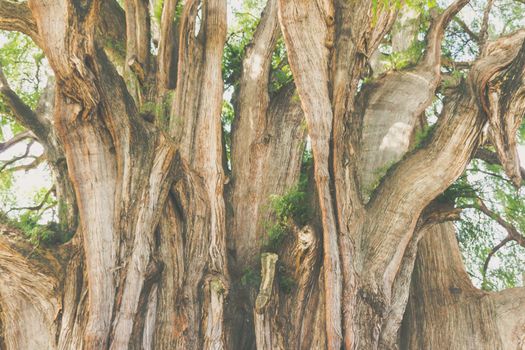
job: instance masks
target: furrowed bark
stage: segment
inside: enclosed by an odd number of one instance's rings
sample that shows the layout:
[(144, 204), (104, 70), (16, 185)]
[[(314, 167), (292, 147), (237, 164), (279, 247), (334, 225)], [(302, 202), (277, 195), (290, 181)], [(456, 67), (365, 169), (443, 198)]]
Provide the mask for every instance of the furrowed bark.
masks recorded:
[(521, 309), (525, 300), (525, 292), (523, 288), (515, 288), (493, 293), (486, 292), (476, 289), (465, 271), (455, 236), (454, 227), (450, 222), (428, 227), (424, 236), (419, 245), (417, 261), (412, 281), (410, 299), (404, 319), (401, 337), (401, 349), (432, 349), (449, 347), (467, 349), (518, 349), (523, 340), (522, 336), (525, 319), (517, 310)]
[[(101, 50), (97, 47), (94, 37), (100, 3), (95, 1), (81, 5), (65, 1), (59, 2), (29, 2), (41, 36), (46, 39), (44, 49), (57, 78), (58, 87), (55, 99), (55, 122), (64, 146), (69, 172), (74, 185), (78, 202), (88, 282), (88, 319), (84, 335), (84, 346), (88, 348), (127, 347), (131, 339), (131, 331), (139, 313), (140, 294), (148, 292), (148, 280), (156, 269), (153, 257), (153, 235), (159, 216), (158, 206), (163, 204), (169, 187), (167, 179), (173, 158), (173, 147), (161, 134), (157, 134), (141, 120), (122, 81)], [(58, 14), (63, 22), (52, 20)]]
[[(255, 297), (249, 287), (242, 286), (239, 282), (246, 270), (258, 270), (258, 256), (267, 240), (268, 225), (275, 219), (269, 207), (271, 196), (283, 194), (298, 182), (306, 134), (306, 130), (303, 125), (303, 113), (293, 85), (284, 86), (271, 100), (268, 92), (272, 56), (280, 32), (277, 14), (277, 1), (271, 0), (267, 4), (252, 41), (247, 48), (243, 63), (243, 69), (235, 99), (236, 116), (232, 128), (232, 146), (231, 150), (232, 178), (228, 188), (228, 200), (231, 205), (231, 215), (228, 219), (230, 262), (232, 278), (231, 300), (239, 299), (246, 300), (228, 311), (228, 321), (231, 337), (228, 344), (232, 348), (247, 348), (256, 339), (266, 339), (265, 346), (276, 343), (269, 340), (280, 338), (279, 346), (283, 346), (282, 336), (285, 332), (279, 329), (272, 320), (279, 315), (278, 302), (272, 303), (271, 312), (264, 316), (258, 316), (255, 312), (255, 328), (251, 314), (254, 307)], [(253, 96), (259, 97), (254, 104)], [(279, 301), (279, 296), (275, 294), (275, 299)]]
[[(369, 255), (364, 260), (363, 271), (367, 271), (367, 276), (359, 302), (367, 305), (374, 311), (363, 311), (365, 315), (376, 319), (380, 328), (385, 314), (394, 300), (392, 287), (401, 265), (403, 255), (410, 240), (420, 213), (416, 208), (424, 208), (431, 200), (445, 189), (463, 170), (478, 145), (482, 129), (485, 124), (485, 118), (476, 102), (477, 96), (476, 92), (480, 81), (487, 83), (497, 77), (499, 72), (489, 63), (504, 61), (517, 56), (518, 48), (503, 45), (507, 39), (502, 39), (497, 50), (493, 51), (493, 56), (484, 57), (475, 64), (468, 78), (466, 89), (450, 97), (445, 104), (442, 115), (428, 146), (414, 152), (405, 158), (389, 172), (367, 206), (369, 216), (365, 222), (363, 246)], [(373, 221), (374, 216), (390, 211), (396, 220)], [(404, 186), (396, 185), (397, 181), (403, 181)], [(522, 39), (522, 34), (518, 32), (515, 36)], [(431, 166), (440, 163), (439, 167)], [(370, 338), (375, 339), (373, 333)], [(389, 239), (385, 240), (387, 234)]]
[(23, 239), (21, 232), (14, 232), (10, 229), (2, 225), (0, 241), (0, 306), (3, 330), (6, 336), (2, 338), (7, 349), (34, 349), (39, 348), (56, 349), (55, 334), (57, 326), (56, 319), (60, 312), (60, 303), (59, 299), (61, 263), (51, 252), (41, 248), (35, 248)]
[[(149, 69), (150, 53), (150, 20), (147, 0), (125, 0), (126, 26), (126, 63), (131, 66), (135, 60), (143, 71), (144, 69), (144, 75), (147, 75)], [(140, 76), (143, 74), (137, 73), (139, 80), (145, 79), (145, 76)]]
[[(251, 266), (256, 261), (255, 257), (259, 251), (265, 238), (265, 225), (270, 219), (270, 212), (266, 208), (272, 195), (281, 195), (295, 184), (299, 177), (306, 130), (302, 127), (303, 115), (300, 105), (295, 96), (295, 88), (291, 85), (284, 87), (276, 97), (270, 100), (268, 88), (272, 54), (280, 32), (277, 17), (277, 1), (271, 0), (267, 5), (251, 45), (247, 49), (243, 65), (243, 72), (240, 82), (236, 99), (236, 116), (232, 130), (232, 182), (230, 186), (230, 201), (233, 207), (233, 217), (230, 222), (232, 243), (237, 264), (242, 267)], [(258, 96), (257, 103), (253, 103), (253, 96)]]
[[(364, 102), (357, 102), (365, 105), (365, 111), (363, 119), (359, 174), (361, 188), (362, 192), (370, 192), (381, 176), (382, 169), (400, 160), (408, 150), (415, 128), (419, 121), (421, 115), (431, 103), (441, 79), (441, 43), (446, 27), (454, 15), (462, 9), (468, 1), (462, 0), (454, 3), (434, 20), (427, 36), (427, 45), (422, 62), (412, 69), (388, 73), (364, 88), (359, 98)], [(412, 27), (417, 27), (418, 23), (412, 23)], [(406, 101), (398, 104), (397, 101)]]
[[(491, 139), (505, 172), (518, 188), (521, 183), (521, 167), (517, 149), (516, 135), (525, 111), (525, 72), (524, 68), (525, 54), (525, 46), (521, 45), (521, 49), (516, 58), (508, 68), (503, 77), (496, 81), (489, 87), (487, 92), (489, 104), (487, 112), (489, 117)], [(486, 50), (490, 52), (492, 48), (489, 43)]]
[(296, 1), (279, 1), (279, 19), (288, 51), (288, 56), (308, 126), (314, 158), (314, 170), (323, 228), (323, 261), (324, 281), (327, 349), (340, 349), (342, 340), (341, 311), (342, 278), (338, 244), (337, 239), (337, 228), (333, 198), (330, 192), (330, 144), (333, 117), (328, 88), (329, 74), (328, 69), (330, 44), (333, 40), (333, 29), (334, 19), (333, 8), (329, 2), (319, 1), (300, 2)]
[(37, 33), (37, 28), (30, 10), (27, 5), (27, 2), (22, 2), (18, 3), (6, 0), (2, 0), (0, 3), (0, 29), (11, 31), (18, 31), (29, 36), (38, 44), (40, 39)]
[(160, 89), (172, 89), (176, 87), (177, 58), (178, 42), (179, 37), (176, 35), (177, 27), (175, 20), (176, 9), (179, 3), (179, 0), (165, 0), (163, 6), (161, 20), (158, 60), (157, 67), (158, 67), (157, 78)]
[(357, 289), (356, 261), (360, 258), (357, 253), (360, 249), (357, 234), (361, 229), (365, 213), (359, 187), (357, 172), (358, 168), (360, 133), (363, 117), (355, 110), (355, 98), (360, 80), (364, 74), (367, 58), (372, 56), (384, 36), (391, 28), (396, 18), (396, 11), (378, 6), (375, 13), (371, 2), (359, 2), (335, 1), (335, 36), (332, 69), (332, 105), (334, 118), (332, 167), (339, 233), (339, 239), (343, 276), (343, 316), (344, 344), (347, 349), (359, 348), (359, 337), (353, 324)]
[[(458, 319), (465, 324), (451, 339), (468, 349), (464, 334), (470, 333), (491, 348), (517, 346), (524, 319), (507, 317), (513, 308), (523, 307), (521, 290), (489, 295), (462, 284), (460, 294), (455, 287), (464, 277), (436, 265), (458, 261), (452, 242), (442, 238), (415, 258), (439, 220), (456, 218), (459, 212), (436, 206), (433, 200), (457, 178), (479, 146), (488, 119), (497, 153), (509, 176), (517, 173), (513, 137), (522, 112), (523, 31), (488, 44), (464, 83), (448, 91), (439, 122), (429, 138), (409, 148), (422, 113), (431, 102), (440, 81), (440, 47), (446, 25), (468, 1), (458, 0), (433, 20), (423, 61), (407, 71), (389, 72), (357, 92), (371, 57), (394, 23), (397, 10), (369, 1), (269, 0), (251, 44), (246, 47), (241, 79), (233, 97), (236, 116), (232, 130), (231, 179), (226, 177), (220, 113), (223, 99), (222, 59), (226, 30), (226, 0), (185, 0), (181, 16), (174, 21), (180, 1), (164, 0), (159, 28), (159, 54), (153, 63), (151, 32), (147, 0), (128, 0), (126, 28), (118, 3), (98, 0), (28, 0), (35, 33), (56, 75), (56, 91), (43, 99), (54, 99), (53, 118), (42, 134), (54, 136), (63, 177), (69, 177), (78, 202), (79, 230), (72, 241), (58, 250), (68, 255), (48, 259), (53, 267), (43, 272), (35, 255), (27, 259), (0, 236), (0, 269), (6, 268), (0, 292), (1, 346), (61, 349), (388, 349), (456, 345), (445, 338), (446, 331), (429, 331), (425, 325), (437, 326), (429, 313), (448, 316), (447, 331), (456, 333)], [(286, 224), (288, 231), (278, 248), (265, 247), (267, 224), (276, 218), (267, 207), (271, 194), (282, 195), (298, 181), (307, 131), (313, 148), (314, 168), (306, 190), (313, 212), (307, 225), (299, 228), (291, 217)], [(272, 59), (279, 34), (282, 30), (294, 81), (269, 97)], [(47, 110), (30, 111), (7, 88), (1, 90), (22, 118), (49, 120)], [(120, 47), (110, 48), (102, 29), (113, 29), (109, 35), (127, 43), (125, 82), (118, 72)], [(262, 264), (262, 283), (259, 290), (242, 282), (247, 268), (257, 271)], [(404, 325), (414, 336), (399, 344), (400, 323), (406, 307), (411, 279), (413, 292)], [(42, 333), (33, 339), (12, 337), (30, 330), (14, 320), (17, 312)], [(27, 290), (28, 277), (13, 279), (10, 275), (36, 275), (37, 282), (56, 290)], [(153, 100), (156, 118), (169, 108), (168, 118), (150, 123), (144, 111)], [(397, 162), (382, 179), (375, 172), (391, 162)], [(363, 189), (381, 179), (368, 199)], [(439, 281), (424, 267), (435, 263)], [(115, 13), (115, 29), (105, 16)], [(488, 320), (486, 325), (475, 325), (474, 320)], [(415, 323), (415, 317), (422, 318), (423, 327)], [(170, 108), (163, 102), (172, 97)]]
[[(226, 34), (226, 0), (211, 0), (203, 3), (200, 27), (196, 30), (196, 19), (199, 1), (189, 1), (185, 3), (180, 23), (180, 40), (178, 70), (178, 81), (171, 114), (170, 131), (178, 142), (185, 175), (176, 181), (174, 191), (180, 202), (184, 223), (187, 256), (185, 280), (182, 292), (187, 301), (186, 321), (188, 325), (187, 331), (176, 344), (176, 348), (199, 348), (214, 349), (223, 348), (225, 339), (223, 324), (224, 302), (229, 289), (228, 284), (225, 238), (225, 209), (223, 196), (225, 179), (222, 157), (221, 126), (220, 116), (222, 103), (222, 89), (221, 60)], [(204, 294), (200, 293), (200, 285), (204, 289)]]

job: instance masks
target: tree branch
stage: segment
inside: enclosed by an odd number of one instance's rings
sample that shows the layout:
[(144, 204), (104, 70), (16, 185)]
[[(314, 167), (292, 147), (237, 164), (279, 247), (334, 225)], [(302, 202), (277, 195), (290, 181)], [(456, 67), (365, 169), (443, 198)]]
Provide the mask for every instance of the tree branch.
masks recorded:
[(490, 14), (491, 11), (493, 6), (494, 0), (488, 0), (486, 6), (484, 10), (482, 22), (480, 29), (479, 35), (479, 52), (483, 52), (486, 42), (488, 35), (488, 30)]
[(35, 136), (29, 131), (25, 131), (19, 133), (10, 139), (4, 142), (0, 142), (0, 153), (5, 151), (12, 147), (20, 142), (29, 138), (35, 139)]
[[(481, 101), (485, 111), (489, 117), (490, 131), (490, 139), (495, 148), (504, 169), (508, 177), (512, 180), (516, 187), (520, 186), (522, 178), (521, 173), (521, 167), (517, 147), (516, 134), (525, 113), (525, 43), (522, 38), (516, 42), (509, 39), (509, 45), (520, 48), (514, 60), (500, 63), (499, 65), (506, 68), (505, 74), (487, 85), (483, 93)], [(486, 51), (490, 51), (495, 49), (495, 44), (492, 42), (486, 45)]]
[(37, 45), (40, 40), (35, 22), (29, 9), (26, 2), (14, 2), (6, 0), (0, 0), (0, 30), (17, 31), (23, 33), (31, 37)]
[(150, 56), (150, 40), (151, 36), (150, 25), (150, 19), (147, 0), (126, 0), (125, 3), (126, 25), (126, 63), (128, 64), (134, 59), (142, 68), (147, 76), (149, 72)]
[(463, 20), (456, 16), (453, 20), (468, 34), (471, 39), (477, 43), (479, 42), (479, 38), (478, 34), (474, 33)]
[(33, 161), (31, 163), (27, 164), (23, 164), (14, 166), (9, 168), (8, 171), (12, 172), (23, 171), (28, 171), (36, 168), (45, 161), (46, 161), (46, 159), (45, 155), (40, 155), (42, 156), (35, 157)]
[(35, 141), (32, 141), (28, 143), (25, 151), (23, 155), (14, 157), (6, 162), (0, 166), (0, 172), (4, 171), (6, 168), (8, 166), (14, 163), (27, 157), (28, 157), (29, 153), (30, 150), (34, 142)]
[(493, 247), (487, 256), (483, 265), (482, 270), (482, 278), (483, 278), (482, 282), (482, 286), (486, 285), (486, 274), (490, 260), (495, 253), (509, 242), (513, 240), (511, 238), (510, 236), (506, 236), (500, 243)]
[(446, 8), (444, 12), (435, 19), (432, 23), (427, 36), (427, 42), (428, 42), (425, 54), (423, 60), (428, 66), (439, 66), (441, 55), (441, 44), (446, 27), (454, 17), (470, 0), (457, 0)]
[(157, 78), (159, 86), (163, 89), (173, 89), (176, 85), (176, 73), (178, 57), (177, 58), (179, 36), (177, 35), (177, 26), (174, 21), (176, 10), (179, 0), (164, 0), (161, 18), (160, 31), (159, 48), (157, 61), (158, 69)]
[[(476, 158), (482, 160), (487, 163), (493, 165), (502, 165), (501, 162), (498, 157), (497, 153), (484, 148), (479, 148), (476, 152), (474, 156)], [(524, 168), (520, 166), (520, 174), (522, 179), (525, 179), (525, 168)]]
[(18, 122), (28, 129), (32, 131), (37, 138), (43, 142), (47, 139), (51, 126), (48, 120), (41, 117), (36, 113), (26, 104), (22, 100), (10, 87), (6, 77), (3, 72), (1, 65), (0, 68), (0, 94), (13, 113)]
[(53, 185), (45, 194), (41, 202), (38, 204), (34, 206), (20, 207), (14, 207), (9, 209), (6, 213), (7, 214), (12, 211), (28, 210), (31, 211), (37, 211), (43, 208), (47, 201), (51, 193), (55, 191), (55, 187)]
[[(445, 102), (442, 114), (427, 146), (420, 149), (406, 157), (390, 170), (368, 204), (369, 220), (373, 220), (386, 212), (396, 219), (386, 221), (382, 224), (372, 223), (368, 225), (370, 232), (365, 232), (366, 242), (371, 255), (368, 260), (373, 265), (365, 267), (369, 274), (379, 274), (383, 276), (384, 288), (389, 286), (395, 275), (407, 244), (410, 240), (421, 211), (435, 198), (445, 190), (464, 170), (478, 146), (486, 118), (477, 103), (489, 83), (498, 78), (502, 78), (506, 73), (505, 67), (516, 58), (525, 33), (521, 30), (510, 37), (501, 38), (492, 44), (488, 54), (475, 62), (466, 81), (455, 94), (449, 96)], [(525, 62), (518, 58), (522, 69), (525, 67)], [(497, 93), (504, 94), (505, 90), (496, 90)], [(375, 276), (374, 280), (381, 280), (381, 276)]]
[(512, 240), (517, 242), (520, 246), (525, 247), (525, 237), (521, 235), (521, 234), (514, 226), (503, 219), (500, 215), (493, 211), (488, 208), (482, 199), (479, 196), (476, 200), (478, 205), (477, 209), (478, 209), (486, 215), (494, 220), (507, 231), (508, 235)]

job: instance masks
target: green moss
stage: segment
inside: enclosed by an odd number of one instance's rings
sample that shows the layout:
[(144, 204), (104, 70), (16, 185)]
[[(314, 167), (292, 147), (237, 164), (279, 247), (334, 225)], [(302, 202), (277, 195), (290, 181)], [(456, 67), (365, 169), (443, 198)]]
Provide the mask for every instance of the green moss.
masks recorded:
[(210, 288), (214, 291), (219, 294), (224, 294), (225, 290), (226, 291), (225, 287), (223, 283), (220, 279), (216, 278), (215, 278), (211, 280), (210, 284)]
[(254, 270), (250, 268), (246, 268), (240, 280), (242, 286), (246, 287), (259, 288), (259, 286), (261, 282), (261, 277), (260, 273), (259, 273)]
[(381, 167), (375, 170), (373, 175), (374, 181), (368, 186), (364, 189), (364, 194), (368, 197), (372, 196), (371, 195), (376, 189), (380, 184), (388, 172), (397, 162), (398, 161), (390, 161)]
[(429, 142), (435, 130), (437, 124), (432, 124), (434, 125), (424, 127), (422, 130), (416, 132), (415, 137), (414, 145), (414, 149), (419, 149), (425, 147)]
[(279, 285), (280, 290), (284, 293), (287, 294), (291, 293), (296, 286), (297, 284), (294, 278), (289, 273), (284, 265), (279, 263), (276, 272), (277, 278)]

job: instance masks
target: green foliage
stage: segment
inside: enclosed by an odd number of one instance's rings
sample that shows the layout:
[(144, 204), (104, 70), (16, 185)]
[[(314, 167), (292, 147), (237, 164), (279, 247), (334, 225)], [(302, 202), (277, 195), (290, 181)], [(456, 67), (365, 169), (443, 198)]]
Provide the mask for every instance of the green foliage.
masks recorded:
[(32, 243), (36, 245), (42, 244), (47, 245), (59, 244), (67, 241), (71, 238), (73, 233), (63, 231), (58, 223), (49, 219), (50, 215), (49, 211), (53, 209), (57, 204), (55, 199), (50, 195), (49, 191), (44, 188), (36, 192), (33, 201), (32, 208), (23, 211), (15, 217), (10, 217), (5, 214), (7, 208), (2, 208), (0, 215), (0, 221), (23, 232), (26, 238)]
[[(443, 197), (456, 203), (456, 207), (467, 208), (462, 211), (462, 220), (456, 223), (458, 240), (467, 270), (476, 285), (486, 290), (499, 290), (518, 286), (520, 277), (525, 270), (522, 263), (525, 256), (523, 249), (514, 242), (510, 242), (496, 252), (490, 261), (487, 271), (482, 270), (490, 251), (503, 240), (507, 233), (496, 221), (497, 217), (501, 217), (505, 221), (513, 226), (521, 233), (525, 232), (525, 198), (522, 190), (517, 191), (509, 180), (504, 174), (501, 166), (473, 160), (467, 169), (466, 173), (462, 176), (444, 193)], [(477, 198), (481, 198), (485, 204), (493, 214), (487, 215), (479, 210)]]
[(387, 68), (391, 70), (402, 70), (413, 66), (418, 63), (422, 56), (425, 48), (426, 43), (423, 41), (415, 40), (412, 44), (407, 50), (399, 52), (394, 52), (388, 55), (384, 55), (386, 59), (387, 64)]
[(301, 226), (305, 225), (309, 217), (309, 209), (306, 203), (306, 178), (302, 178), (298, 184), (281, 196), (271, 196), (271, 208), (279, 221), (287, 221), (291, 218), (297, 225)]
[(290, 66), (289, 67), (287, 53), (284, 41), (282, 37), (277, 41), (276, 47), (272, 55), (270, 81), (269, 90), (271, 94), (276, 94), (280, 89), (293, 81), (293, 78)]
[(26, 211), (17, 218), (15, 219), (9, 218), (4, 214), (0, 214), (0, 221), (10, 226), (18, 229), (22, 231), (27, 239), (32, 243), (36, 245), (44, 244), (45, 245), (53, 245), (67, 242), (72, 237), (72, 233), (66, 232), (60, 229), (59, 224), (53, 221), (43, 224), (40, 223), (41, 213), (30, 211)]
[[(11, 87), (23, 101), (31, 107), (35, 108), (37, 104), (40, 94), (41, 85), (44, 79), (43, 72), (46, 63), (42, 52), (27, 36), (17, 32), (3, 32), (3, 38), (5, 41), (0, 48), (0, 63)], [(0, 131), (2, 126), (8, 127), (13, 134), (21, 132), (24, 128), (13, 119), (9, 108), (4, 102), (0, 100)], [(3, 140), (3, 133), (0, 132), (0, 141)]]
[(153, 16), (157, 22), (158, 23), (160, 24), (162, 15), (163, 7), (164, 0), (158, 0), (154, 2), (153, 11)]
[[(236, 87), (241, 76), (242, 70), (242, 61), (245, 55), (247, 47), (251, 41), (258, 24), (260, 20), (259, 15), (261, 13), (263, 2), (256, 0), (244, 1), (243, 12), (235, 12), (235, 24), (230, 30), (227, 40), (224, 52), (222, 65), (223, 77), (226, 88), (231, 87)], [(279, 38), (272, 54), (269, 91), (272, 95), (288, 84), (293, 80), (291, 71), (288, 62), (285, 44), (283, 39)]]
[(293, 187), (281, 196), (275, 195), (271, 196), (270, 201), (270, 209), (274, 218), (273, 223), (267, 225), (267, 237), (264, 246), (264, 250), (276, 252), (294, 225), (300, 226), (304, 226), (307, 222), (311, 214), (308, 204), (306, 189), (307, 185), (307, 180), (304, 176), (295, 187)]
[(246, 268), (243, 273), (240, 280), (242, 286), (247, 287), (255, 288), (259, 288), (259, 286), (261, 282), (261, 277), (260, 273), (259, 273), (254, 270), (250, 268)]
[(276, 274), (277, 278), (279, 287), (281, 291), (285, 294), (287, 294), (291, 293), (296, 286), (297, 284), (295, 280), (287, 270), (285, 266), (281, 263), (277, 262)]
[(376, 22), (378, 14), (380, 10), (385, 9), (390, 10), (395, 9), (399, 10), (404, 6), (408, 6), (417, 10), (423, 11), (426, 8), (431, 8), (437, 5), (437, 0), (371, 0), (372, 4), (372, 8), (374, 19), (374, 23)]
[(371, 184), (364, 189), (364, 194), (366, 197), (370, 197), (374, 191), (375, 191), (389, 171), (396, 163), (397, 165), (397, 161), (390, 161), (381, 167), (375, 170), (373, 176), (374, 181), (370, 183)]
[(221, 122), (223, 131), (222, 136), (223, 134), (223, 141), (225, 149), (227, 164), (230, 165), (231, 153), (231, 131), (233, 120), (235, 116), (234, 108), (233, 108), (232, 104), (225, 100), (223, 100), (222, 108), (221, 113)]
[[(164, 0), (158, 0), (154, 2), (153, 11), (153, 16), (159, 25), (161, 22)], [(176, 9), (174, 21), (177, 21), (180, 17), (181, 16), (184, 5), (184, 1), (178, 1)]]
[(242, 70), (242, 61), (244, 57), (246, 48), (252, 39), (252, 38), (260, 19), (249, 12), (239, 12), (235, 13), (237, 24), (230, 32), (228, 36), (224, 50), (222, 65), (223, 79), (226, 87), (234, 87), (238, 85)]
[(419, 149), (424, 147), (427, 146), (433, 135), (435, 131), (437, 124), (432, 124), (434, 125), (429, 125), (425, 126), (423, 129), (417, 131), (415, 135), (414, 144), (414, 149)]
[(470, 184), (465, 176), (462, 176), (448, 188), (445, 191), (442, 196), (446, 201), (459, 201), (464, 205), (466, 200), (476, 197), (476, 191), (472, 185)]
[[(0, 63), (6, 76), (8, 79), (12, 88), (22, 99), (27, 104), (32, 108), (36, 107), (40, 93), (42, 78), (42, 72), (44, 61), (44, 56), (42, 51), (27, 36), (17, 32), (9, 32), (5, 34), (6, 41), (0, 49)], [(1, 112), (4, 112), (6, 107), (2, 105)]]

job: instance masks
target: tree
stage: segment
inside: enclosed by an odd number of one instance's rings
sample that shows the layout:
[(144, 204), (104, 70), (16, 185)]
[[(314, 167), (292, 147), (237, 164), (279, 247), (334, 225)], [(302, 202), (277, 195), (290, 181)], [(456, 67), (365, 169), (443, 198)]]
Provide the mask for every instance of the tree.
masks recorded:
[[(472, 159), (477, 158), (504, 170), (503, 178), (520, 187), (522, 175), (515, 138), (525, 111), (525, 32), (522, 28), (488, 41), (491, 0), (487, 2), (479, 28), (471, 29), (456, 16), (470, 1), (456, 0), (442, 9), (425, 1), (268, 0), (260, 19), (248, 20), (246, 36), (227, 42), (227, 0), (125, 0), (30, 0), (23, 2), (1, 0), (0, 29), (25, 33), (43, 52), (55, 76), (39, 103), (35, 109), (12, 89), (3, 73), (0, 77), (2, 98), (17, 121), (28, 130), (1, 144), (0, 149), (30, 138), (42, 144), (54, 179), (59, 221), (57, 232), (75, 232), (67, 243), (32, 246), (16, 228), (4, 228), (0, 241), (0, 296), (1, 346), (10, 349), (374, 349), (465, 348), (507, 349), (523, 346), (525, 292), (521, 287), (494, 293), (474, 288), (465, 272), (451, 222), (469, 208), (484, 212), (508, 231), (507, 242), (525, 243), (515, 222), (486, 205), (476, 192), (453, 192)], [(445, 31), (453, 20), (479, 49), (470, 63), (441, 50)], [(436, 95), (444, 97), (436, 125), (429, 126), (424, 111), (433, 105)], [(233, 109), (223, 106), (224, 80), (233, 89)], [(389, 47), (390, 64), (383, 63), (380, 50)], [(426, 40), (417, 38), (422, 29)]]

